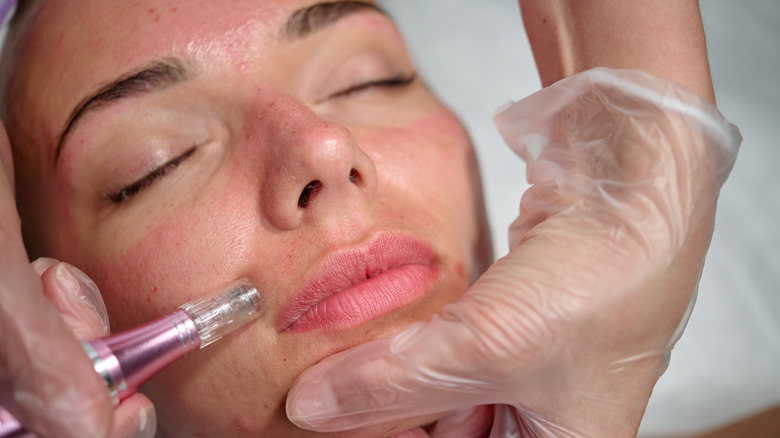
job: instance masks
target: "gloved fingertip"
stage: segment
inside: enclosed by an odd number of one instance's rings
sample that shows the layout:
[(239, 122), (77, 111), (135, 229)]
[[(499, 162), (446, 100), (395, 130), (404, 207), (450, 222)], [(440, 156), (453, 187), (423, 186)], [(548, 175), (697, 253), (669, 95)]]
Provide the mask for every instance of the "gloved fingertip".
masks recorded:
[(56, 278), (58, 283), (67, 293), (85, 303), (91, 307), (99, 318), (102, 325), (107, 333), (109, 327), (107, 310), (97, 287), (91, 279), (79, 269), (65, 262), (61, 262), (56, 269)]
[(56, 397), (45, 401), (35, 395), (15, 394), (15, 400), (19, 401), (23, 398), (28, 398), (27, 407), (31, 399), (35, 405), (43, 409), (43, 413), (33, 415), (42, 422), (34, 428), (45, 437), (54, 436), (64, 438), (82, 438), (86, 436), (102, 438), (110, 437), (111, 416), (114, 408), (108, 403), (107, 393), (105, 403), (101, 403), (89, 394), (81, 391), (68, 390)]
[(134, 415), (122, 424), (116, 426), (122, 430), (115, 430), (113, 436), (125, 438), (154, 438), (156, 431), (156, 413), (153, 405), (148, 404), (138, 409)]
[(309, 429), (318, 429), (323, 428), (327, 421), (339, 413), (338, 408), (339, 404), (329, 385), (325, 385), (320, 382), (308, 382), (302, 387), (296, 387), (289, 395), (286, 402), (286, 409), (287, 415), (291, 422), (302, 428)]
[(153, 405), (147, 405), (142, 411), (142, 415), (138, 430), (135, 435), (132, 436), (135, 438), (154, 438), (156, 431), (156, 412)]
[(31, 264), (32, 269), (40, 276), (50, 267), (56, 265), (59, 261), (52, 258), (42, 257), (37, 259), (33, 262)]

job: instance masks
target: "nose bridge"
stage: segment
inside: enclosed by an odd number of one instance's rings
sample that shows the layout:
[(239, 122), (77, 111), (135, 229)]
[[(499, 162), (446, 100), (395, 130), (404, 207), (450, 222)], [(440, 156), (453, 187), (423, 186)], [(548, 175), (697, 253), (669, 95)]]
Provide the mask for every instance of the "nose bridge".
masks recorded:
[(280, 229), (293, 229), (302, 225), (326, 220), (359, 210), (357, 204), (366, 202), (375, 193), (376, 177), (373, 162), (359, 147), (349, 129), (338, 123), (322, 118), (304, 104), (292, 98), (280, 98), (275, 100), (266, 113), (268, 141), (265, 148), (267, 155), (264, 160), (262, 199), (263, 213), (270, 223)]

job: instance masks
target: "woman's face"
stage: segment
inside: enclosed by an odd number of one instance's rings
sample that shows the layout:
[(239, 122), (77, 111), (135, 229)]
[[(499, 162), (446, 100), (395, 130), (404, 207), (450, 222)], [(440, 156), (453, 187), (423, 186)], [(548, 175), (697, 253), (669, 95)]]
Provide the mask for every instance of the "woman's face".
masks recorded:
[[(289, 424), (284, 411), (285, 397), (295, 378), (306, 368), (330, 354), (396, 332), (415, 321), (425, 320), (464, 293), (474, 275), (484, 268), (490, 257), (472, 147), (462, 126), (417, 77), (395, 25), (372, 7), (344, 3), (314, 5), (312, 0), (60, 1), (44, 2), (31, 21), (11, 79), (13, 108), (7, 120), (16, 150), (20, 206), (32, 251), (66, 260), (84, 269), (100, 286), (116, 331), (154, 318), (238, 278), (249, 277), (260, 289), (266, 306), (263, 318), (163, 372), (143, 389), (155, 402), (163, 436), (301, 436), (310, 434)], [(343, 436), (387, 436), (433, 420), (429, 416)]]

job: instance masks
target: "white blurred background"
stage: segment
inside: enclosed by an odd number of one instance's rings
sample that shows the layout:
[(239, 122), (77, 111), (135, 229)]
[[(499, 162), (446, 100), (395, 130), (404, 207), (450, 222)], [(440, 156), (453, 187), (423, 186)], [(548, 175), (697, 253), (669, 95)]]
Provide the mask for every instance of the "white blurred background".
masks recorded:
[[(640, 432), (649, 435), (700, 433), (780, 404), (780, 230), (780, 144), (776, 139), (780, 133), (780, 0), (700, 0), (718, 105), (722, 113), (741, 130), (744, 139), (738, 161), (721, 194), (715, 233), (700, 286), (698, 303), (685, 333), (673, 351), (671, 365), (657, 385)], [(509, 100), (519, 100), (539, 89), (540, 84), (515, 0), (385, 0), (382, 4), (399, 22), (421, 71), (434, 90), (464, 119), (478, 148), (497, 257), (507, 253), (506, 228), (515, 217), (522, 192), (526, 188), (523, 164), (503, 144), (490, 119), (497, 107)]]

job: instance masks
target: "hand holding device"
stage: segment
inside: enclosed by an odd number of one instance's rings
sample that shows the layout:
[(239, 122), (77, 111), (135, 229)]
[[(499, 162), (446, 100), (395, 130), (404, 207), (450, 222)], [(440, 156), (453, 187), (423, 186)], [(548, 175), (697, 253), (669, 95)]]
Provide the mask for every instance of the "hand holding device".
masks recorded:
[(687, 322), (711, 234), (718, 191), (732, 168), (741, 136), (709, 103), (675, 85), (637, 71), (596, 69), (569, 77), (502, 111), (495, 119), (501, 134), (526, 162), (530, 188), (523, 197), (519, 217), (510, 230), (510, 253), (493, 264), (460, 301), (450, 305), (428, 322), (417, 324), (391, 338), (368, 343), (328, 358), (303, 373), (288, 397), (287, 414), (297, 425), (321, 431), (344, 430), (411, 416), (460, 409), (473, 405), (497, 404), (492, 436), (610, 436), (635, 434), (653, 386), (665, 368), (672, 348)]
[[(217, 293), (191, 301), (168, 315), (138, 327), (82, 343), (83, 350), (92, 361), (94, 370), (103, 380), (114, 405), (118, 405), (112, 436), (125, 436), (129, 432), (136, 432), (134, 436), (153, 436), (155, 429), (154, 412), (150, 401), (136, 392), (141, 385), (171, 363), (218, 340), (226, 334), (255, 319), (262, 314), (262, 300), (256, 288), (244, 279)], [(39, 270), (54, 271), (53, 277), (61, 282), (69, 296), (50, 294), (50, 298), (63, 317), (79, 336), (90, 338), (96, 334), (108, 332), (107, 316), (95, 286), (86, 276), (74, 267), (51, 260), (38, 260), (35, 265)], [(28, 431), (9, 412), (0, 407), (0, 438), (30, 438), (38, 436)], [(69, 364), (59, 363), (60, 374), (66, 376), (72, 372)], [(61, 436), (62, 430), (52, 429), (51, 433)], [(83, 288), (83, 298), (73, 294)], [(47, 270), (46, 265), (57, 265)]]

